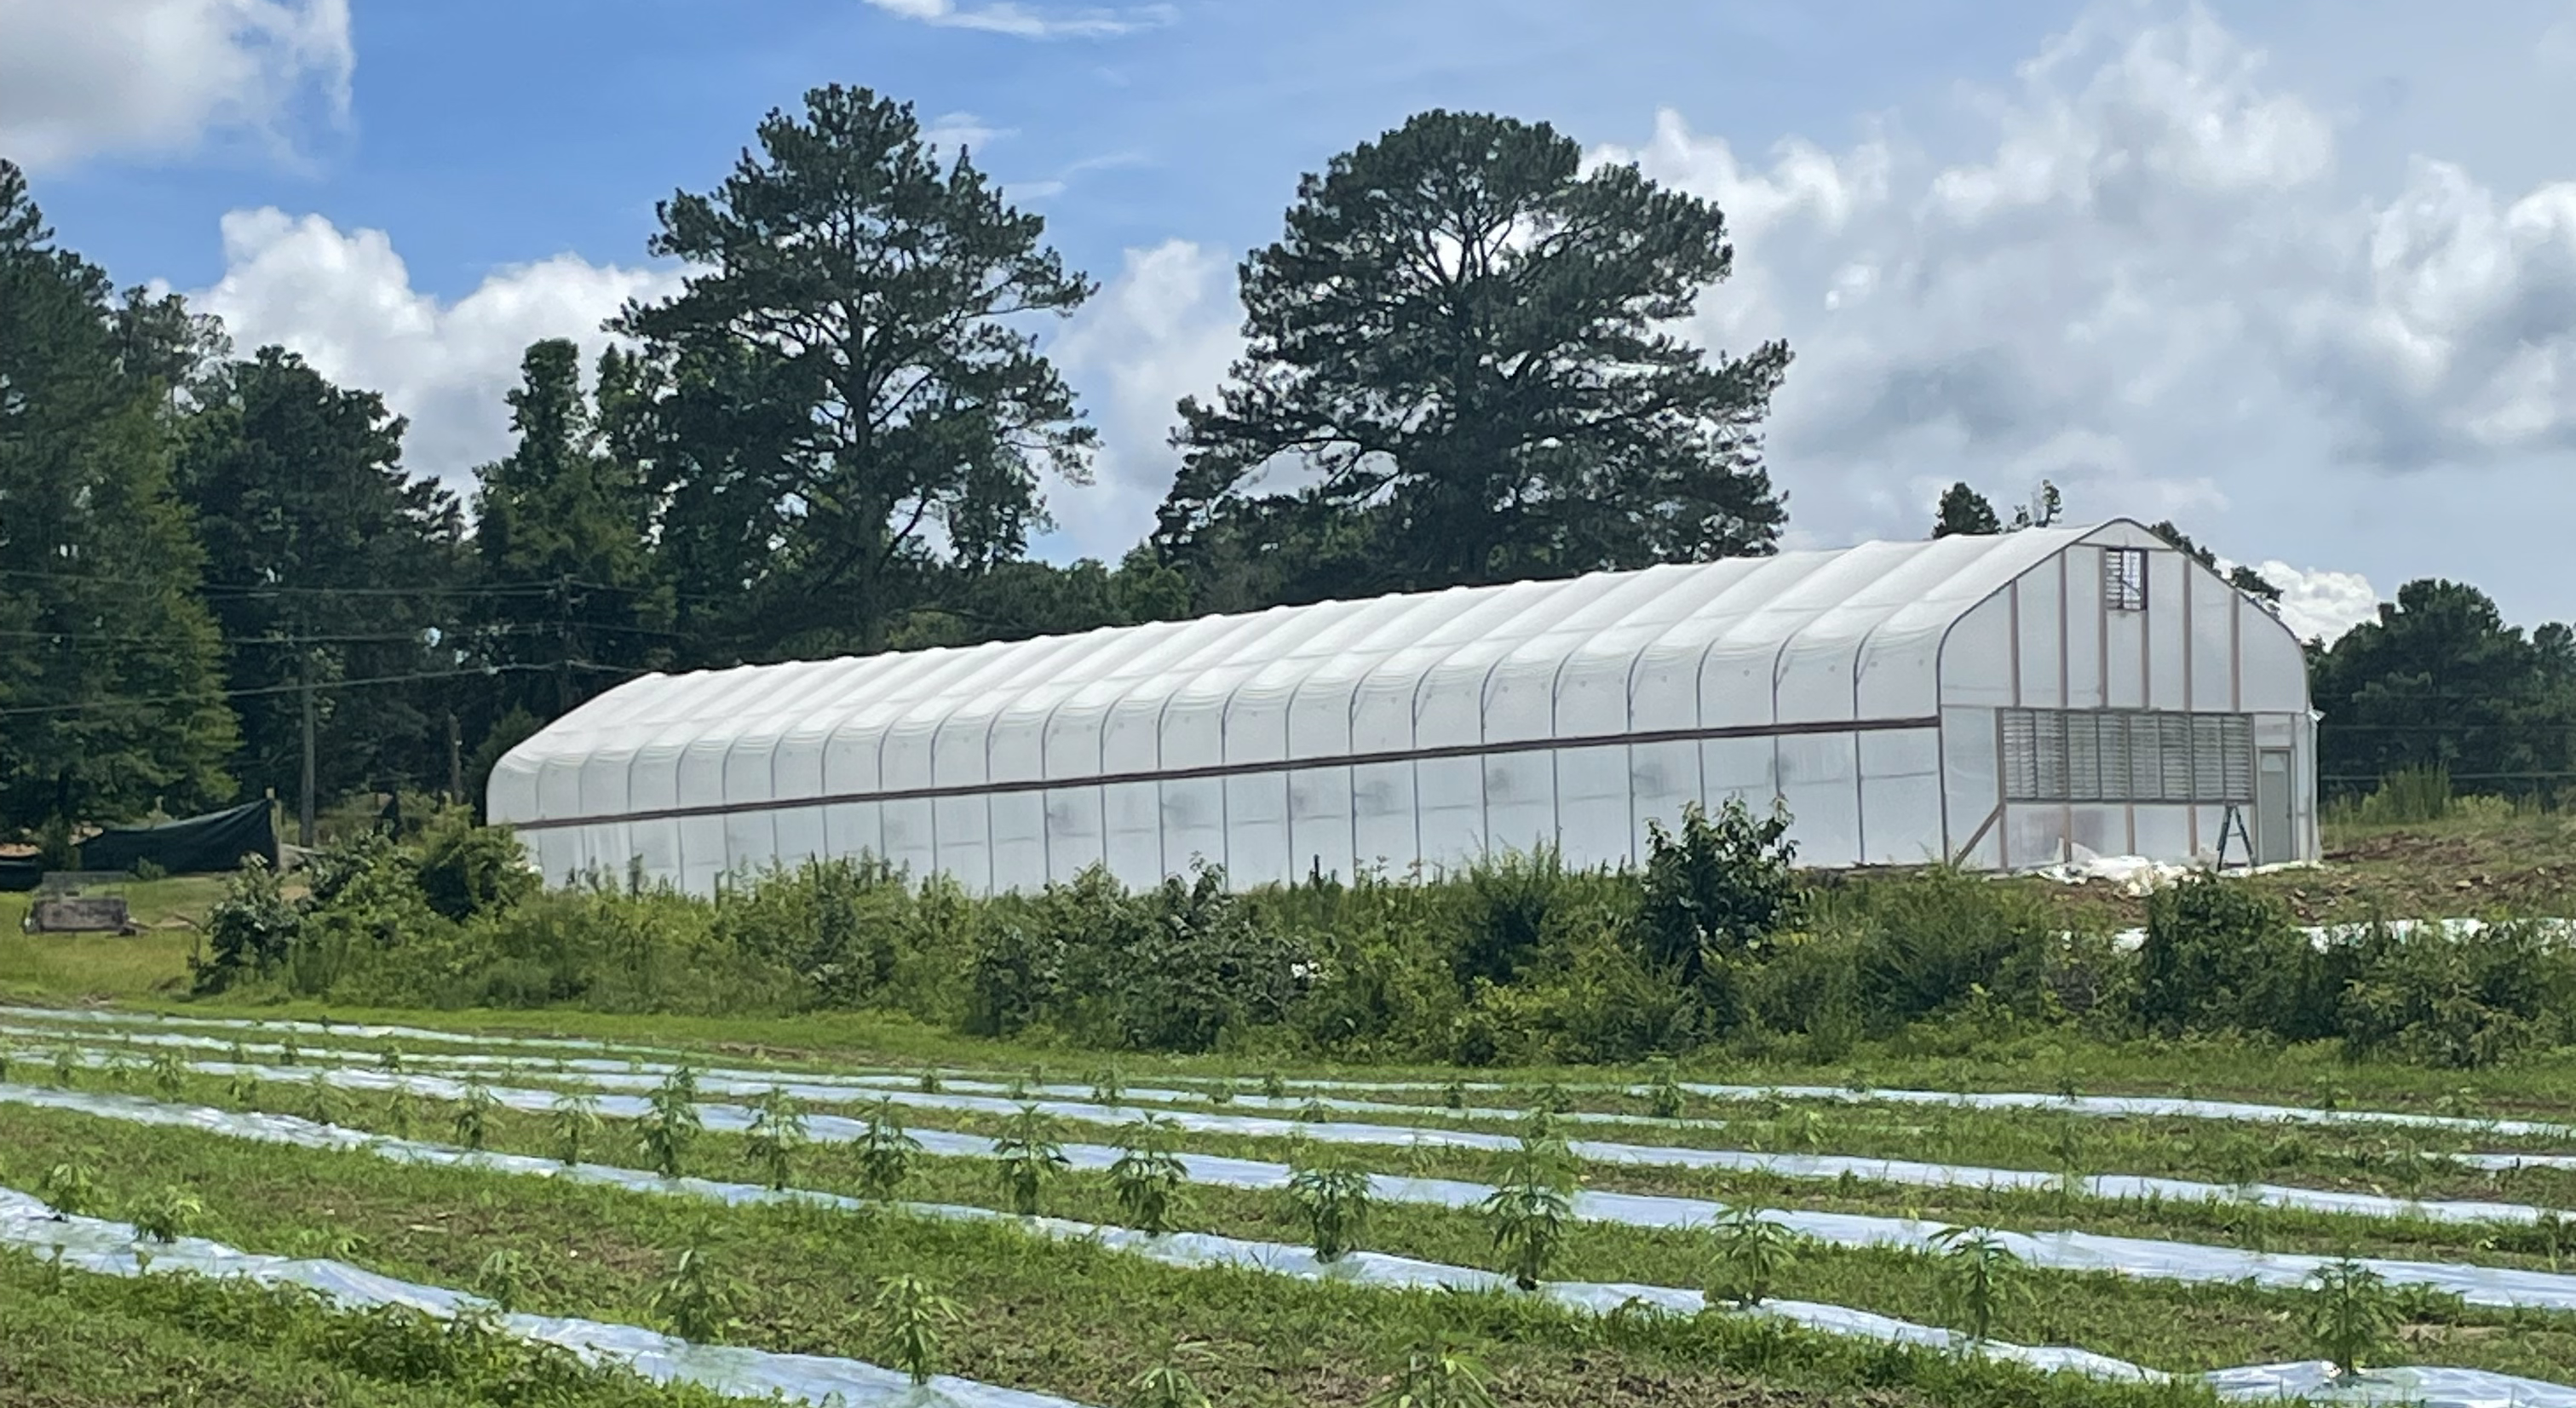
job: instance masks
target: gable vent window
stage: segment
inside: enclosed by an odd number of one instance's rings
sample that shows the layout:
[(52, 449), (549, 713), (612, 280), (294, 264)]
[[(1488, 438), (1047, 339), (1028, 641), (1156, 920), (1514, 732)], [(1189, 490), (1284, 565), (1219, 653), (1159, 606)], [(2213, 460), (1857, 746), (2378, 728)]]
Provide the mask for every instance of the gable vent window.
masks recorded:
[(2014, 802), (2249, 803), (2252, 799), (2252, 728), (2250, 715), (2009, 709), (2001, 711), (2003, 769), (2006, 800)]
[(2104, 569), (2103, 598), (2107, 608), (2116, 611), (2133, 612), (2146, 610), (2147, 600), (2148, 550), (2139, 548), (2114, 548), (2105, 551), (2103, 561)]

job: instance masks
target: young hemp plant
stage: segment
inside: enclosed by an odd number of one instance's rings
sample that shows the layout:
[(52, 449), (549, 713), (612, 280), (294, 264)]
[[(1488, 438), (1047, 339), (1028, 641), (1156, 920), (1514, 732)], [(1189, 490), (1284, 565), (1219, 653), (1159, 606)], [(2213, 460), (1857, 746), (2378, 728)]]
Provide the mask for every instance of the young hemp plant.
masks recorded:
[(695, 1077), (684, 1064), (673, 1072), (649, 1097), (647, 1111), (638, 1128), (639, 1149), (654, 1170), (667, 1179), (680, 1177), (687, 1150), (703, 1126), (694, 1099)]
[(88, 1165), (74, 1162), (61, 1162), (52, 1166), (39, 1181), (36, 1191), (39, 1199), (54, 1209), (56, 1221), (87, 1214), (96, 1206), (98, 1199), (96, 1175)]
[(1152, 1237), (1169, 1233), (1186, 1200), (1187, 1172), (1176, 1151), (1178, 1127), (1171, 1121), (1157, 1115), (1123, 1125), (1119, 1156), (1110, 1169), (1116, 1198), (1125, 1222)]
[(521, 1253), (509, 1248), (500, 1248), (489, 1253), (478, 1266), (472, 1289), (504, 1314), (517, 1310), (525, 1290), (530, 1270), (527, 1260)]
[(1681, 1118), (1686, 1107), (1686, 1095), (1678, 1080), (1676, 1064), (1668, 1056), (1655, 1061), (1651, 1069), (1646, 1094), (1650, 1114), (1655, 1118), (1673, 1120)]
[(908, 1177), (914, 1160), (921, 1152), (923, 1146), (907, 1132), (892, 1101), (886, 1099), (870, 1109), (860, 1135), (850, 1147), (858, 1168), (858, 1182), (863, 1197), (878, 1201), (892, 1201)]
[(1024, 1217), (1037, 1215), (1044, 1183), (1071, 1165), (1062, 1148), (1059, 1123), (1033, 1106), (1023, 1106), (1003, 1127), (994, 1147), (998, 1157), (997, 1174), (1001, 1189), (1013, 1212)]
[(1182, 1340), (1174, 1345), (1163, 1360), (1134, 1379), (1130, 1385), (1130, 1401), (1134, 1408), (1213, 1408), (1211, 1399), (1183, 1366), (1185, 1362), (1203, 1361), (1208, 1357), (1205, 1345)]
[(488, 1142), (490, 1116), (501, 1104), (495, 1093), (479, 1079), (473, 1079), (465, 1086), (453, 1117), (453, 1129), (456, 1140), (469, 1150), (482, 1151)]
[(1705, 1291), (1712, 1302), (1721, 1300), (1742, 1308), (1754, 1308), (1770, 1297), (1778, 1280), (1796, 1265), (1802, 1239), (1795, 1231), (1746, 1205), (1732, 1208), (1718, 1223), (1716, 1251)]
[(200, 1199), (175, 1186), (166, 1186), (136, 1209), (131, 1220), (138, 1233), (146, 1240), (165, 1245), (191, 1233), (204, 1217), (205, 1209)]
[(187, 1072), (185, 1063), (174, 1050), (163, 1048), (151, 1057), (149, 1072), (152, 1084), (156, 1092), (166, 1099), (175, 1098), (184, 1091)]
[(2347, 1258), (2318, 1269), (2308, 1284), (2303, 1318), (2309, 1338), (2342, 1379), (2353, 1377), (2378, 1358), (2401, 1319), (2396, 1297), (2378, 1272)]
[(1372, 1205), (1372, 1187), (1369, 1174), (1344, 1162), (1301, 1163), (1293, 1172), (1287, 1189), (1306, 1222), (1318, 1261), (1331, 1264), (1357, 1248), (1359, 1239), (1364, 1233)]
[(734, 1285), (715, 1271), (699, 1250), (692, 1248), (681, 1251), (673, 1263), (671, 1274), (655, 1288), (651, 1306), (671, 1327), (673, 1333), (684, 1339), (703, 1342), (720, 1337), (733, 1323), (732, 1307), (737, 1297)]
[(769, 1189), (777, 1192), (788, 1187), (792, 1155), (808, 1141), (807, 1118), (795, 1100), (782, 1088), (773, 1088), (752, 1105), (753, 1116), (746, 1137), (746, 1152), (753, 1165), (760, 1170)]
[(901, 1274), (882, 1280), (868, 1314), (887, 1355), (917, 1388), (928, 1384), (937, 1374), (945, 1330), (963, 1321), (961, 1309), (917, 1276)]
[(389, 1093), (383, 1117), (387, 1132), (398, 1138), (407, 1139), (413, 1134), (418, 1116), (417, 1100), (406, 1086), (397, 1083)]
[(1509, 1164), (1503, 1181), (1479, 1204), (1503, 1267), (1522, 1291), (1536, 1291), (1571, 1219), (1571, 1195), (1576, 1184), (1573, 1162), (1562, 1144), (1551, 1140), (1525, 1137)]
[(1367, 1408), (1496, 1408), (1489, 1377), (1481, 1364), (1462, 1349), (1448, 1343), (1433, 1343), (1412, 1350), (1387, 1387), (1368, 1401)]
[(2023, 1291), (2019, 1281), (2020, 1261), (1993, 1231), (1953, 1226), (1934, 1236), (1947, 1270), (1949, 1296), (1956, 1312), (1968, 1322), (1971, 1344), (1982, 1344), (1989, 1339), (1996, 1316)]
[(581, 1163), (586, 1150), (596, 1146), (604, 1137), (604, 1127), (598, 1098), (591, 1093), (567, 1091), (557, 1097), (550, 1110), (549, 1130), (558, 1162), (567, 1167)]
[(307, 1080), (305, 1116), (315, 1124), (328, 1125), (339, 1125), (346, 1117), (347, 1101), (338, 1088), (326, 1079), (325, 1073), (317, 1071)]

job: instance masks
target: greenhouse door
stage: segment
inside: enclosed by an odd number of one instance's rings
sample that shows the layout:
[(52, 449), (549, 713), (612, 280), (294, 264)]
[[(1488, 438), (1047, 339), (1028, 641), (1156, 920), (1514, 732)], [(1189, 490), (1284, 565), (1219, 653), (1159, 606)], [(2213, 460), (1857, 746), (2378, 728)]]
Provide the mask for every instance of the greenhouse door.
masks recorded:
[(2287, 750), (2266, 749), (2258, 752), (2255, 791), (2256, 809), (2255, 863), (2270, 864), (2296, 859), (2297, 851), (2292, 819), (2291, 753)]

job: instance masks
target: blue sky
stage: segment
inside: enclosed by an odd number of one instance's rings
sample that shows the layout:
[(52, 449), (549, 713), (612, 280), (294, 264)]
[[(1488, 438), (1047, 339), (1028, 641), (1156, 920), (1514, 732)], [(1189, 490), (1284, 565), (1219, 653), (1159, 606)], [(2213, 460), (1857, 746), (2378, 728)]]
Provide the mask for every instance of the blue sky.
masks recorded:
[(1274, 233), (1298, 175), (1426, 106), (1472, 107), (1553, 121), (1595, 152), (1720, 201), (1737, 229), (1742, 276), (1712, 296), (1691, 331), (1720, 348), (1783, 335), (1800, 354), (1776, 417), (1771, 455), (1801, 545), (1916, 532), (1943, 483), (1964, 476), (2006, 502), (2053, 478), (2081, 517), (2170, 514), (2229, 556), (2268, 564), (2325, 623), (2417, 574), (2466, 576), (2525, 620), (2576, 615), (2557, 529), (2576, 508), (2576, 148), (2576, 1), (2503, 0), (2437, 9), (2385, 0), (2213, 3), (1861, 0), (1806, 4), (1409, 0), (1075, 5), (1046, 0), (85, 0), (0, 0), (0, 152), (28, 163), (56, 226), (121, 279), (187, 290), (249, 342), (284, 341), (414, 416), (413, 465), (455, 480), (501, 445), (499, 396), (527, 339), (584, 334), (623, 297), (669, 286), (643, 252), (656, 198), (718, 180), (763, 111), (827, 80), (876, 86), (974, 148), (1105, 291), (1055, 342), (1106, 443), (1098, 486), (1053, 492), (1063, 527), (1045, 551), (1113, 555), (1143, 532), (1170, 468), (1160, 438), (1178, 394), (1212, 389), (1233, 349), (1232, 264)]

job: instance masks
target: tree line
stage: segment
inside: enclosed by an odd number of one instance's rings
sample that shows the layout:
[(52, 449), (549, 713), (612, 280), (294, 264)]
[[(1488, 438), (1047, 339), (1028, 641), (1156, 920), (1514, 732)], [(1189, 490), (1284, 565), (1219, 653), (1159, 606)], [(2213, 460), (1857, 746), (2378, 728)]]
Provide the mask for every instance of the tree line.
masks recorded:
[[(620, 310), (595, 360), (562, 339), (528, 347), (508, 405), (514, 445), (460, 493), (405, 465), (405, 423), (374, 390), (340, 385), (284, 348), (234, 349), (220, 324), (173, 295), (123, 290), (49, 231), (22, 171), (0, 158), (0, 832), (26, 835), (296, 792), (309, 773), (318, 795), (453, 789), (473, 798), (494, 758), (548, 720), (636, 673), (1015, 638), (1278, 604), (1773, 552), (1788, 509), (1764, 468), (1761, 423), (1792, 359), (1777, 341), (1731, 355), (1689, 342), (1678, 325), (1732, 267), (1723, 212), (1623, 165), (1586, 167), (1577, 143), (1542, 123), (1433, 110), (1340, 155), (1299, 183), (1278, 237), (1240, 267), (1246, 349), (1214, 397), (1174, 408), (1179, 469), (1150, 534), (1115, 563), (1032, 561), (1051, 488), (1087, 483), (1098, 443), (1041, 337), (1097, 291), (964, 152), (932, 146), (910, 104), (836, 85), (769, 115), (720, 183), (661, 201), (646, 252), (686, 270), (679, 292)], [(2001, 528), (1991, 506), (1960, 501), (1964, 532)], [(2019, 518), (2054, 517), (2054, 491)]]

